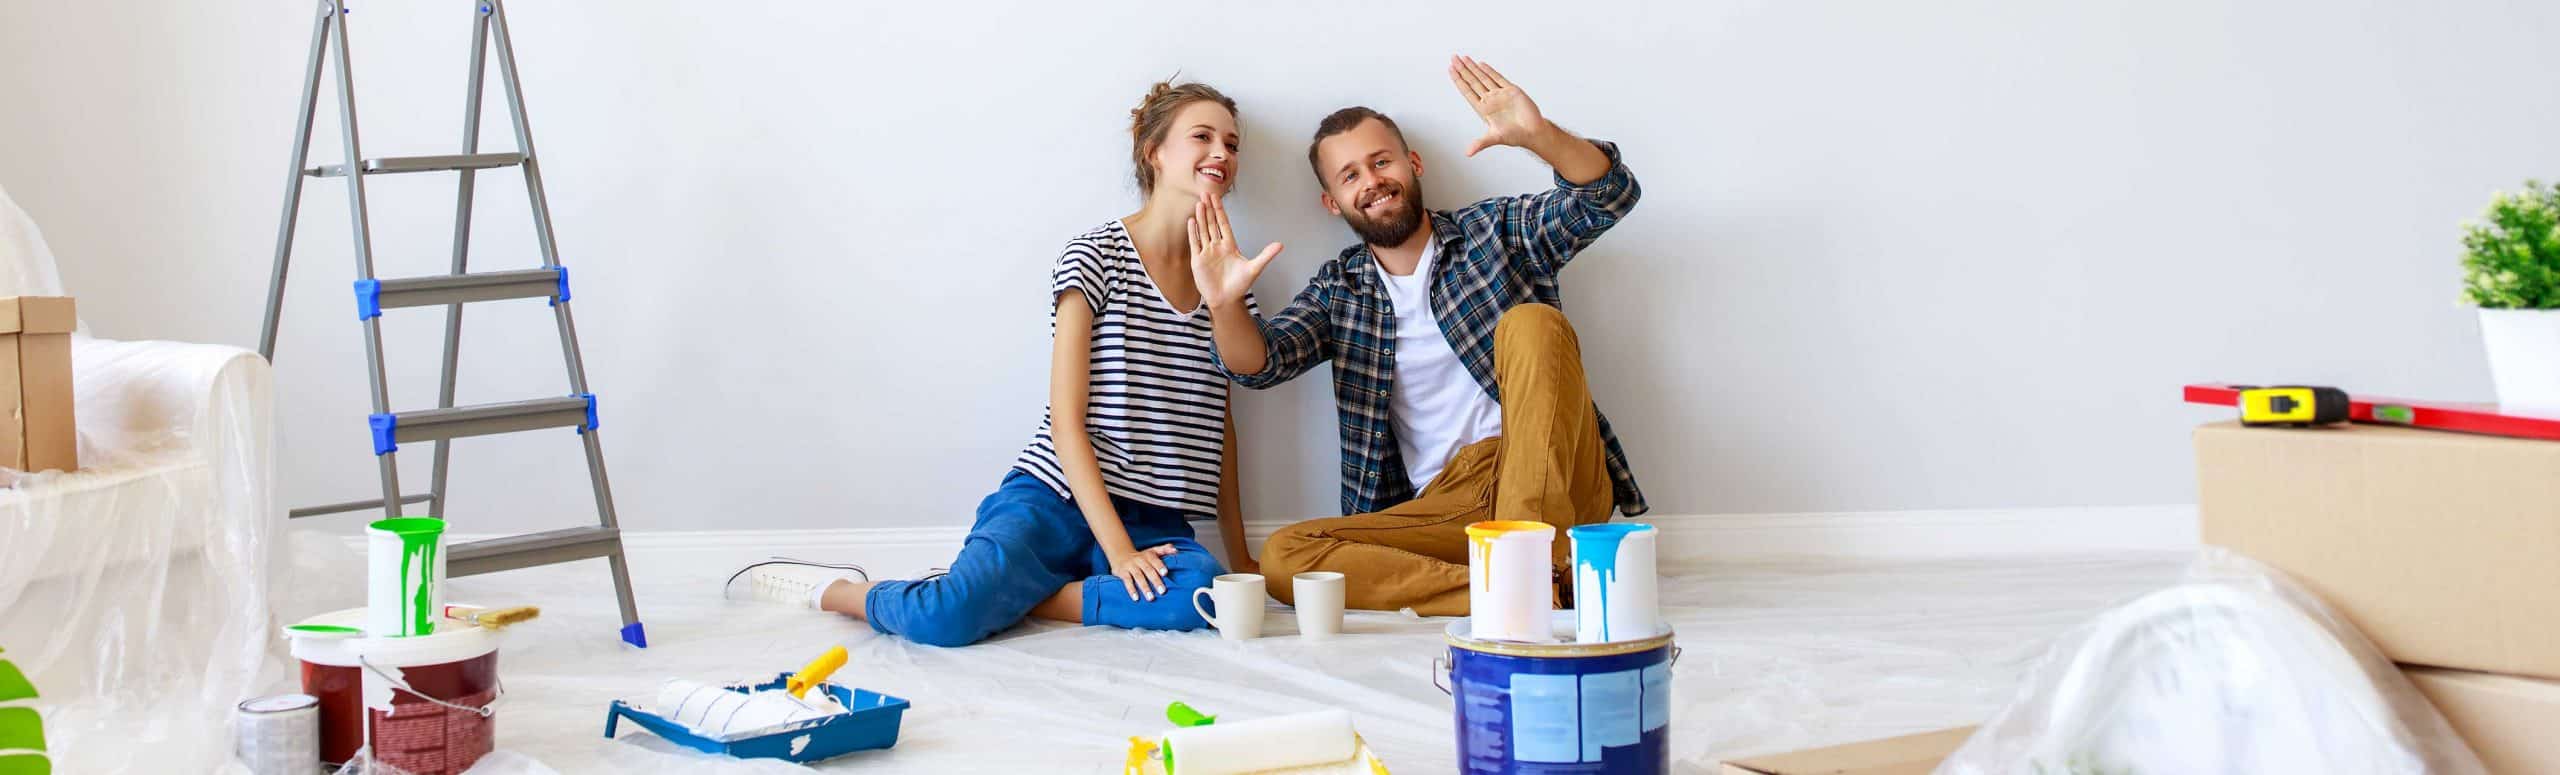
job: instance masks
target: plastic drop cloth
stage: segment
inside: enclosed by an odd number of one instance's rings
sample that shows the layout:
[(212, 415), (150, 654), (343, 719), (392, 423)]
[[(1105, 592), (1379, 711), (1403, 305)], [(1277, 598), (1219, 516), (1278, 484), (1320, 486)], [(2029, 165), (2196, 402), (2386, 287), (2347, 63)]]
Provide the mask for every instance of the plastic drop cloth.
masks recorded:
[(2108, 611), (2058, 639), (2013, 702), (1935, 771), (1943, 775), (1988, 775), (1994, 773), (2276, 773), (2476, 775), (2485, 771), (2473, 753), (2389, 660), (2317, 598), (2272, 570), (2226, 550), (2207, 548), (2190, 567), (2185, 581)]
[[(24, 475), (0, 471), (15, 484), (0, 489), (0, 659), (14, 663), (33, 682), (54, 772), (161, 772), (169, 762), (216, 762), (229, 757), (229, 710), (266, 679), (275, 632), (271, 617), (272, 545), (284, 517), (273, 501), (271, 386), (265, 361), (239, 348), (154, 341), (111, 341), (73, 334), (74, 396), (82, 470)], [(32, 222), (0, 191), (0, 295), (62, 295), (53, 260)]]
[[(728, 557), (705, 551), (635, 554), (631, 569), (652, 647), (637, 651), (619, 643), (611, 585), (599, 560), (452, 579), (447, 598), (464, 603), (541, 606), (542, 617), (509, 628), (502, 639), (498, 669), (507, 694), (494, 704), (498, 750), (475, 773), (783, 773), (811, 769), (770, 760), (745, 761), (692, 753), (625, 723), (617, 740), (602, 737), (607, 705), (616, 698), (651, 703), (662, 679), (763, 679), (798, 667), (832, 645), (846, 645), (852, 660), (832, 681), (909, 699), (897, 745), (819, 763), (819, 771), (1118, 773), (1131, 737), (1161, 734), (1166, 704), (1177, 699), (1226, 718), (1247, 719), (1336, 707), (1351, 711), (1358, 732), (1397, 775), (1441, 773), (1456, 769), (1450, 700), (1431, 683), (1432, 659), (1445, 653), (1444, 620), (1353, 611), (1336, 641), (1302, 643), (1286, 607), (1269, 608), (1264, 638), (1238, 643), (1209, 633), (1158, 633), (1028, 622), (975, 646), (947, 650), (884, 637), (843, 616), (723, 598), (722, 582), (752, 551)], [(1684, 654), (1674, 669), (1671, 748), (1677, 773), (1713, 773), (1720, 760), (1982, 722), (2002, 705), (2053, 637), (2111, 606), (2175, 581), (2185, 553), (2090, 558), (2037, 557), (1884, 564), (1799, 560), (1664, 565), (1663, 601)], [(362, 549), (303, 528), (287, 542), (296, 592), (285, 618), (361, 604), (361, 584), (326, 581), (362, 577)], [(902, 567), (871, 567), (885, 579), (943, 563), (948, 556), (914, 556)], [(286, 675), (262, 691), (293, 691)]]

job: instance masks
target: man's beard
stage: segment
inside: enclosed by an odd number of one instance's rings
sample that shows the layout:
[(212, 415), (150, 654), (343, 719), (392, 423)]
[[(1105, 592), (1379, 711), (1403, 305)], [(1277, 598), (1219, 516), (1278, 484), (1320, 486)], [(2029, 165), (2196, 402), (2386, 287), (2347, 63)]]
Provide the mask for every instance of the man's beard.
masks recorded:
[(1370, 218), (1364, 210), (1356, 207), (1342, 211), (1343, 219), (1366, 244), (1392, 246), (1402, 245), (1420, 229), (1425, 211), (1420, 188), (1397, 185), (1393, 191), (1382, 191), (1381, 195), (1400, 194), (1400, 209), (1375, 219)]

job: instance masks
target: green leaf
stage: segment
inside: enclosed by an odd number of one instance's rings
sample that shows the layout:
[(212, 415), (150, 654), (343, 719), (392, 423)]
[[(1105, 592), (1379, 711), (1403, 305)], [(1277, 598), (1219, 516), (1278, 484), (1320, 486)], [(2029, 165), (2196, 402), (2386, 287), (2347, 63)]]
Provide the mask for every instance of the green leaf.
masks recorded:
[(0, 750), (21, 750), (46, 751), (42, 729), (42, 719), (32, 708), (0, 708)]
[(23, 754), (21, 755), (0, 755), (0, 775), (51, 775), (52, 770), (48, 758), (40, 754)]
[(34, 686), (14, 664), (5, 660), (0, 660), (0, 703), (39, 697)]

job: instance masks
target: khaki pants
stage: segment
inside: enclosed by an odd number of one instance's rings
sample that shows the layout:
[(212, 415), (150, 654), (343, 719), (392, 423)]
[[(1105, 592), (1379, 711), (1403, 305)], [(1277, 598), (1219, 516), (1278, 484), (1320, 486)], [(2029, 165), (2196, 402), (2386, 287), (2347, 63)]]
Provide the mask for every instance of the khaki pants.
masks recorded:
[[(1554, 558), (1559, 582), (1569, 570), (1567, 528), (1605, 521), (1614, 509), (1613, 487), (1606, 468), (1604, 443), (1582, 365), (1577, 336), (1559, 309), (1543, 304), (1521, 304), (1504, 313), (1495, 335), (1495, 379), (1500, 389), (1503, 435), (1463, 447), (1417, 498), (1374, 513), (1303, 521), (1272, 534), (1260, 560), (1275, 598), (1293, 603), (1292, 574), (1309, 571), (1337, 571), (1346, 576), (1346, 606), (1353, 609), (1394, 610), (1409, 608), (1428, 616), (1465, 615), (1469, 605), (1466, 525), (1487, 520), (1539, 521), (1556, 527)], [(1563, 605), (1567, 585), (1558, 583), (1558, 603)]]

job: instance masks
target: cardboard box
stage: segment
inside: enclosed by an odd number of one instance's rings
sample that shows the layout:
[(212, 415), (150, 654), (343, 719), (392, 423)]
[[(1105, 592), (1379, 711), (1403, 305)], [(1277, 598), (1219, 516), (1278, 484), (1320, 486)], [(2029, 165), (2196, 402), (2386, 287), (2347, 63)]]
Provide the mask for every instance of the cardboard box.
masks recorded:
[(2252, 429), (2225, 422), (2195, 431), (2202, 538), (2283, 570), (2326, 601), (2395, 662), (2560, 679), (2560, 443), (2379, 426), (2314, 429)]
[(2537, 775), (2560, 772), (2560, 682), (2515, 676), (2412, 666), (2403, 671), (2473, 749), (2492, 775)]
[(1944, 759), (1955, 752), (1974, 733), (1974, 726), (1724, 762), (1721, 772), (1725, 775), (1927, 775)]
[(0, 467), (24, 471), (71, 470), (78, 469), (69, 334), (77, 324), (73, 300), (66, 297), (0, 297), (0, 414)]

